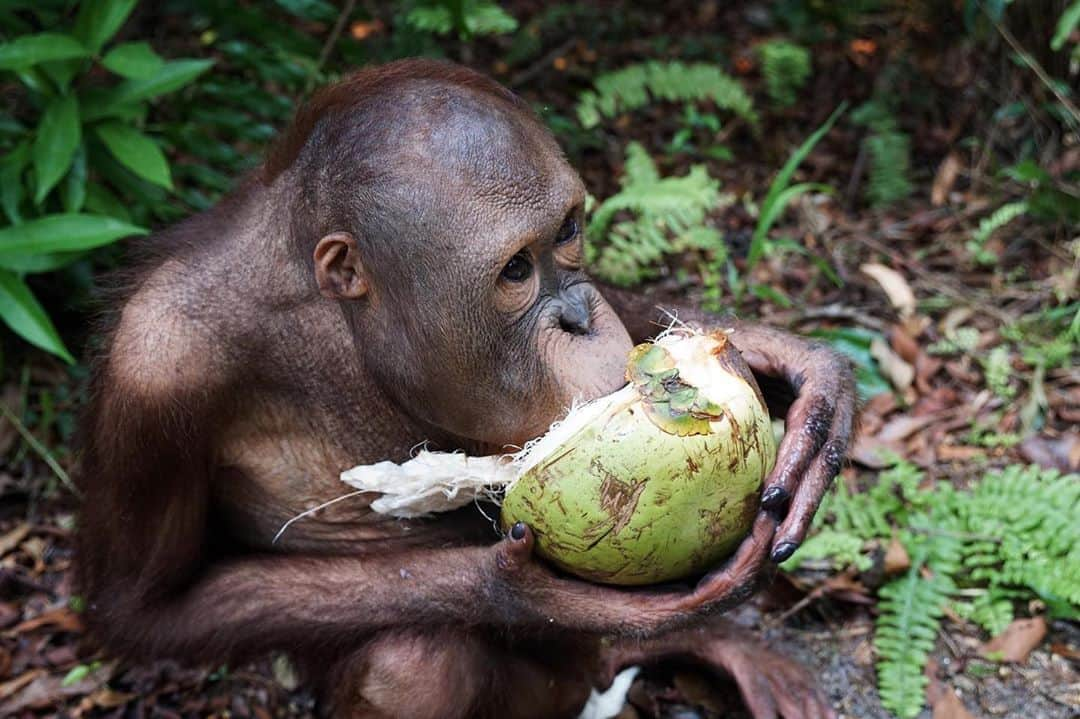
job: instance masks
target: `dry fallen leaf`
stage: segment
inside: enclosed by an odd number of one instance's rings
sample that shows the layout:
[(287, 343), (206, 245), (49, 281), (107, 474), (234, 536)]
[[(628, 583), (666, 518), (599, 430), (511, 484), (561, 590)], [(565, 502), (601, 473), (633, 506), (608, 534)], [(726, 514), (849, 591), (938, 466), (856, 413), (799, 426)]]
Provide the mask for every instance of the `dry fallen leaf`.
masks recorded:
[(883, 375), (888, 379), (895, 389), (902, 393), (906, 392), (912, 385), (915, 378), (915, 368), (907, 362), (883, 340), (875, 338), (871, 343), (870, 354), (876, 360)]
[(0, 537), (0, 557), (6, 556), (11, 551), (17, 547), (29, 533), (30, 529), (29, 524), (25, 522), (22, 522), (16, 527)]
[(1044, 617), (1036, 617), (1028, 619), (1016, 619), (999, 635), (980, 646), (980, 654), (987, 658), (1003, 662), (1022, 663), (1026, 661), (1029, 655), (1043, 640), (1047, 632), (1047, 627)]
[(883, 442), (890, 443), (899, 442), (939, 420), (941, 418), (936, 414), (929, 414), (921, 416), (915, 416), (904, 414), (896, 417), (887, 422), (878, 434), (878, 438)]
[(1047, 468), (1056, 469), (1064, 472), (1077, 471), (1080, 467), (1080, 432), (1066, 432), (1059, 437), (1054, 438), (1043, 435), (1034, 435), (1024, 440), (1020, 446), (1020, 451), (1028, 461)]
[(914, 363), (920, 354), (920, 348), (916, 340), (907, 332), (906, 328), (901, 325), (894, 325), (889, 332), (889, 340), (892, 347), (906, 362)]
[(911, 564), (910, 558), (903, 544), (894, 536), (889, 543), (883, 562), (884, 568), (886, 575), (894, 575), (905, 571), (910, 568)]
[(113, 709), (125, 705), (133, 700), (138, 696), (135, 694), (115, 691), (106, 687), (94, 691), (87, 698), (91, 706), (103, 709)]
[(916, 305), (916, 298), (908, 282), (900, 273), (886, 266), (876, 263), (866, 263), (859, 268), (862, 272), (876, 281), (882, 288), (894, 308), (896, 308), (901, 317), (905, 317), (914, 313)]
[(24, 673), (19, 676), (0, 684), (0, 700), (7, 699), (20, 691), (40, 676), (46, 674), (45, 669), (34, 669)]
[(78, 633), (83, 631), (82, 619), (68, 607), (61, 607), (49, 611), (21, 623), (9, 630), (9, 634), (18, 634), (32, 631), (45, 627), (55, 632), (69, 632)]
[(930, 382), (931, 378), (939, 372), (945, 362), (942, 359), (925, 354), (920, 353), (914, 363), (916, 374), (915, 386), (920, 393), (925, 395), (932, 393), (933, 387)]
[(78, 681), (65, 684), (65, 673), (47, 674), (43, 672), (35, 676), (31, 682), (0, 705), (0, 714), (12, 716), (29, 709), (43, 708), (63, 702), (66, 697), (76, 697), (88, 694), (99, 688), (110, 677), (111, 665), (97, 669)]
[(954, 152), (950, 152), (938, 167), (932, 187), (931, 196), (931, 203), (937, 207), (944, 205), (959, 175), (961, 164), (960, 157)]
[(967, 711), (959, 697), (951, 689), (945, 689), (932, 704), (933, 715), (933, 719), (975, 719), (974, 715)]
[(860, 433), (848, 452), (848, 457), (853, 461), (865, 467), (872, 469), (883, 469), (893, 465), (890, 455), (903, 455), (903, 449), (899, 444), (881, 441), (875, 434)]
[(968, 462), (973, 460), (986, 454), (986, 449), (975, 446), (942, 444), (937, 447), (937, 460), (943, 462)]

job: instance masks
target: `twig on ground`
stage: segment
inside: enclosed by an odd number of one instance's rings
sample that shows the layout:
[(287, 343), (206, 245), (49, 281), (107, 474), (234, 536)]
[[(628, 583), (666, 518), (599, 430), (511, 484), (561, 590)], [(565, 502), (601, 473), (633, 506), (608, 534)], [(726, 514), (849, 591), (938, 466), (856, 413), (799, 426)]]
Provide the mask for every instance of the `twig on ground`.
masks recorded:
[(16, 414), (4, 403), (0, 401), (0, 414), (9, 421), (31, 449), (42, 458), (62, 484), (78, 497), (82, 498), (82, 493), (75, 485), (68, 474), (59, 464), (52, 453), (35, 437)]

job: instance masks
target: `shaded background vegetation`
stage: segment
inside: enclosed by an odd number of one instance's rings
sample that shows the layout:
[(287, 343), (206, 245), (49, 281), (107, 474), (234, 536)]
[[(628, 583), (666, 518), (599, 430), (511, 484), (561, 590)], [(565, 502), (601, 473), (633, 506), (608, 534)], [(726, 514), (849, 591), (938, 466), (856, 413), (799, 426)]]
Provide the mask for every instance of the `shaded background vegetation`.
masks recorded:
[[(660, 302), (678, 296), (815, 335), (853, 356), (867, 406), (863, 429), (838, 493), (819, 516), (819, 531), (766, 601), (747, 616), (820, 666), (839, 706), (854, 716), (915, 716), (960, 700), (976, 712), (1068, 717), (1080, 699), (1076, 622), (1080, 593), (1077, 475), (1080, 412), (1078, 268), (1080, 264), (1080, 0), (910, 0), (619, 3), (446, 0), (403, 1), (0, 0), (0, 385), (0, 689), (2, 713), (232, 712), (241, 715), (310, 711), (282, 662), (232, 670), (119, 665), (80, 641), (79, 598), (71, 596), (68, 537), (77, 500), (67, 488), (74, 425), (84, 387), (97, 283), (123, 261), (125, 241), (208, 207), (257, 164), (266, 145), (311, 91), (364, 65), (417, 55), (448, 58), (487, 72), (526, 98), (556, 135), (593, 194), (587, 253), (596, 272), (613, 283), (644, 286)], [(639, 680), (633, 713), (666, 717), (681, 706), (705, 716), (738, 709), (673, 670)], [(1052, 635), (1032, 657), (981, 644), (990, 637), (1017, 636), (1035, 646)]]

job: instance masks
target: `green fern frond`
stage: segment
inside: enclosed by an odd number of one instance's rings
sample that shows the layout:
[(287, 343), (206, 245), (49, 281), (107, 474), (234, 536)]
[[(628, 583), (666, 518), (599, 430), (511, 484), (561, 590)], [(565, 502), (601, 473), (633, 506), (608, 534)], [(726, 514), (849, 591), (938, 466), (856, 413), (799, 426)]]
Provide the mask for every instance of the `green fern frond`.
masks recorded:
[(955, 576), (961, 568), (962, 540), (942, 527), (954, 528), (954, 523), (945, 511), (934, 511), (931, 516), (923, 515), (912, 521), (912, 532), (904, 534), (901, 541), (912, 555), (912, 565), (904, 576), (885, 585), (879, 592), (879, 616), (876, 623), (874, 644), (878, 659), (877, 666), (879, 689), (883, 705), (904, 719), (915, 717), (922, 709), (927, 679), (924, 673), (927, 660), (933, 649), (941, 619), (951, 596), (956, 592)]
[(996, 568), (985, 558), (992, 547), (984, 543), (970, 553), (983, 565), (972, 569), (972, 579), (992, 581), (997, 584), (1026, 587), (1049, 603), (1080, 606), (1080, 523), (1076, 519), (1080, 514), (1080, 475), (1067, 475), (1033, 466), (1014, 465), (986, 477), (973, 489), (970, 500), (956, 509), (968, 532), (997, 539), (995, 555), (1000, 565)]
[(963, 491), (944, 481), (926, 488), (924, 473), (912, 464), (901, 462), (879, 476), (877, 484), (864, 493), (851, 493), (843, 483), (824, 500), (815, 520), (815, 532), (795, 557), (819, 557), (848, 562), (856, 545), (895, 532), (913, 560), (908, 573), (881, 588), (875, 639), (880, 694), (885, 707), (902, 717), (914, 717), (922, 708), (926, 679), (922, 674), (946, 606), (997, 635), (1013, 620), (1015, 604), (1037, 595), (1057, 617), (1080, 618), (1080, 506), (1080, 474), (1067, 475), (1033, 466), (1014, 465), (989, 474)]
[(727, 251), (719, 232), (702, 224), (707, 213), (716, 207), (720, 198), (719, 183), (711, 177), (703, 166), (693, 166), (686, 176), (662, 178), (647, 151), (639, 143), (629, 143), (620, 191), (596, 207), (587, 226), (590, 264), (597, 275), (610, 282), (625, 286), (634, 284), (655, 275), (667, 255), (689, 249), (706, 252), (714, 259), (726, 259)]
[(982, 363), (984, 371), (984, 375), (987, 386), (996, 396), (1007, 401), (1012, 399), (1016, 393), (1016, 388), (1010, 383), (1015, 374), (1012, 365), (1008, 344), (1001, 344), (991, 350)]
[(417, 30), (437, 35), (447, 35), (456, 29), (463, 37), (478, 35), (495, 35), (511, 33), (517, 29), (518, 22), (497, 4), (490, 0), (463, 0), (461, 8), (461, 16), (456, 19), (450, 3), (442, 0), (436, 0), (410, 10), (405, 17), (406, 23)]
[(855, 123), (870, 127), (871, 133), (864, 141), (864, 147), (869, 159), (870, 173), (866, 191), (867, 199), (875, 206), (887, 205), (905, 198), (911, 194), (913, 186), (910, 180), (910, 137), (898, 128), (895, 115), (883, 101), (871, 100), (852, 112), (852, 119)]
[(939, 623), (949, 597), (950, 583), (923, 576), (925, 562), (916, 562), (903, 577), (884, 586), (879, 592), (879, 617), (876, 624), (874, 644), (878, 659), (877, 666), (879, 692), (883, 705), (901, 717), (908, 719), (916, 716), (922, 709), (924, 693), (927, 680), (924, 673), (927, 658), (933, 649)]
[(988, 216), (981, 220), (978, 229), (974, 232), (970, 241), (966, 244), (966, 248), (978, 263), (986, 265), (997, 263), (997, 255), (986, 248), (986, 244), (994, 233), (1024, 214), (1028, 211), (1028, 203), (1024, 201), (1018, 201), (1004, 204)]
[(788, 571), (794, 570), (807, 561), (827, 559), (840, 569), (852, 565), (860, 571), (866, 571), (873, 565), (873, 561), (862, 550), (866, 543), (862, 537), (851, 533), (828, 529), (824, 529), (806, 540), (792, 556), (781, 566)]
[(761, 70), (770, 99), (778, 106), (787, 107), (794, 105), (797, 99), (797, 93), (806, 83), (811, 73), (811, 59), (809, 51), (803, 47), (784, 40), (773, 40), (758, 46), (757, 50), (761, 58)]
[(737, 81), (717, 66), (704, 63), (687, 64), (679, 62), (649, 62), (631, 65), (614, 72), (601, 75), (594, 82), (595, 90), (581, 94), (577, 107), (577, 115), (583, 127), (594, 128), (604, 118), (611, 118), (622, 112), (630, 112), (645, 106), (653, 101), (676, 102), (712, 102), (717, 108), (730, 111), (754, 127), (758, 126), (758, 117), (751, 98)]
[(910, 137), (905, 133), (895, 131), (873, 134), (865, 140), (871, 169), (867, 191), (867, 196), (871, 203), (878, 206), (891, 204), (909, 196), (913, 190), (913, 186), (909, 179), (910, 165)]
[(1013, 605), (1014, 601), (1025, 597), (1023, 592), (1005, 589), (998, 586), (993, 586), (985, 590), (978, 590), (975, 598), (971, 601), (952, 601), (952, 608), (961, 617), (976, 623), (991, 635), (997, 635), (1004, 631), (1013, 620), (1015, 615)]

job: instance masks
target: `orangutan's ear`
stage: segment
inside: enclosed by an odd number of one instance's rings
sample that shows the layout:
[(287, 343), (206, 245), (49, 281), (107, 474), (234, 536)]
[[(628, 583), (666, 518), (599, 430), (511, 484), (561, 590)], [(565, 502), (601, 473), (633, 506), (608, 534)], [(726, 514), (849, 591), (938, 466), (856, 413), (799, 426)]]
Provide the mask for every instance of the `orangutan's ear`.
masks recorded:
[(354, 300), (363, 297), (369, 289), (363, 265), (355, 238), (350, 234), (343, 232), (335, 232), (320, 239), (314, 251), (315, 274), (320, 291), (325, 297), (341, 300)]

